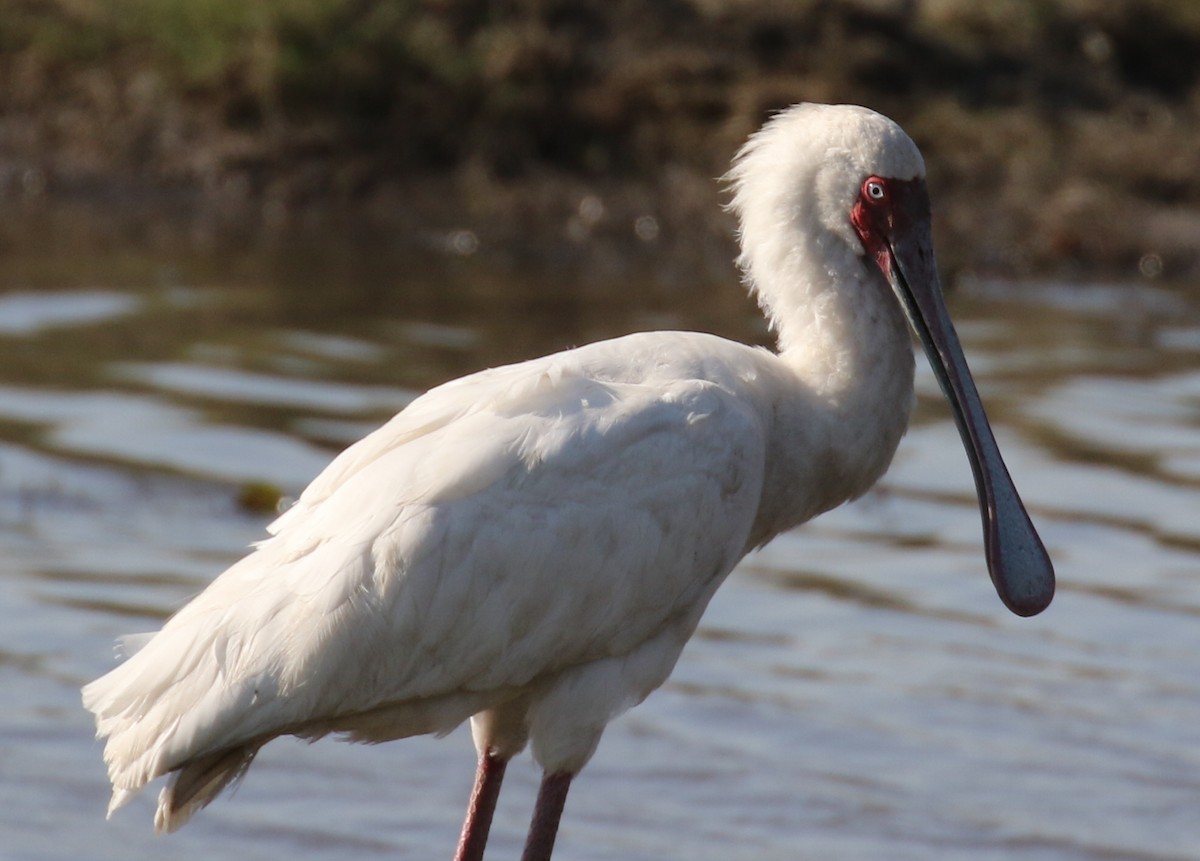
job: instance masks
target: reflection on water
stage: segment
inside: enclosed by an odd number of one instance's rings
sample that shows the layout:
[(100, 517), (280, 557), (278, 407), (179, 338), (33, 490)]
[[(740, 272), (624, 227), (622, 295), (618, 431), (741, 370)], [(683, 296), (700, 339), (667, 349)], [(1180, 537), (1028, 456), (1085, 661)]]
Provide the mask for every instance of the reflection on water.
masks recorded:
[[(1193, 291), (1160, 288), (964, 283), (952, 306), (1013, 473), (1057, 563), (1061, 592), (1048, 613), (1027, 621), (1006, 614), (985, 574), (970, 472), (929, 371), (919, 362), (919, 417), (880, 489), (753, 555), (722, 589), (669, 685), (611, 727), (594, 762), (573, 789), (559, 849), (562, 859), (1194, 859), (1200, 856), (1200, 588), (1196, 492), (1200, 482), (1200, 303)], [(367, 432), (425, 387), (460, 373), (639, 328), (701, 328), (745, 340), (762, 339), (762, 325), (733, 282), (686, 288), (652, 273), (606, 280), (585, 272), (535, 277), (455, 259), (413, 261), (412, 251), (327, 244), (217, 256), (99, 252), (71, 264), (10, 256), (0, 266), (0, 679), (0, 841), (5, 859), (249, 858), (449, 857), (470, 783), (474, 756), (466, 733), (370, 748), (280, 741), (267, 747), (234, 800), (222, 800), (169, 840), (150, 836), (151, 793), (105, 824), (106, 780), (77, 686), (111, 666), (111, 641), (123, 632), (151, 629), (259, 537), (266, 518), (237, 510), (239, 485), (268, 479), (294, 495), (343, 445)], [(518, 854), (538, 775), (527, 760), (510, 770), (489, 858)]]

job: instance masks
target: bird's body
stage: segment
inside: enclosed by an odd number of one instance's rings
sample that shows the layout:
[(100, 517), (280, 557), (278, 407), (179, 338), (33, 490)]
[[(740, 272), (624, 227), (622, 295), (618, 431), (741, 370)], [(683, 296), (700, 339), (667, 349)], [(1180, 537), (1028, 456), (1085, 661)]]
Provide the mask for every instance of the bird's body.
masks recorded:
[[(433, 389), (336, 459), (270, 528), (272, 535), (217, 579), (119, 667), (85, 688), (84, 702), (96, 715), (118, 807), (153, 777), (172, 772), (155, 824), (172, 831), (244, 771), (261, 745), (282, 733), (315, 738), (332, 732), (371, 742), (450, 730), (470, 718), (481, 755), (505, 762), (528, 742), (547, 775), (574, 775), (591, 756), (608, 721), (664, 683), (717, 587), (745, 554), (781, 532), (865, 492), (885, 471), (908, 423), (914, 363), (903, 309), (846, 218), (823, 231), (812, 228), (835, 203), (849, 211), (865, 169), (856, 155), (830, 159), (866, 134), (882, 138), (889, 176), (921, 176), (920, 156), (898, 127), (866, 110), (803, 105), (776, 120), (747, 147), (732, 173), (743, 230), (743, 266), (781, 341), (778, 354), (699, 333), (660, 332), (632, 335), (469, 376)], [(833, 117), (840, 132), (807, 145), (799, 127)], [(769, 179), (772, 169), (815, 191), (808, 197)]]
[[(573, 770), (587, 760), (606, 722), (664, 682), (717, 586), (745, 553), (781, 531), (866, 490), (886, 466), (906, 423), (913, 362), (902, 362), (893, 398), (870, 404), (894, 419), (874, 442), (875, 461), (851, 469), (832, 395), (812, 389), (773, 353), (698, 333), (635, 334), (522, 364), (485, 371), (432, 390), (383, 427), (343, 453), (275, 525), (271, 536), (188, 605), (100, 687), (122, 713), (121, 692), (141, 698), (156, 673), (155, 698), (113, 727), (133, 785), (195, 758), (247, 745), (247, 754), (281, 731), (310, 736), (336, 731), (370, 742), (450, 730), (479, 711), (517, 703), (530, 709), (534, 751), (549, 770)], [(569, 696), (573, 710), (553, 700), (556, 689)]]

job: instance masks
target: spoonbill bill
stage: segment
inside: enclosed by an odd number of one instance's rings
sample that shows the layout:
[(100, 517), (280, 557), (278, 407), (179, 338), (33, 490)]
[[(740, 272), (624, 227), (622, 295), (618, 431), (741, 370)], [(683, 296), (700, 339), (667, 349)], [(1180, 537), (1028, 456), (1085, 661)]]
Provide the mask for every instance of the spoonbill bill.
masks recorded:
[(800, 104), (775, 115), (740, 149), (728, 177), (741, 232), (739, 266), (778, 338), (777, 352), (694, 332), (664, 331), (634, 334), (479, 373), (437, 386), (334, 460), (269, 528), (270, 535), (155, 632), (126, 639), (127, 661), (83, 689), (83, 703), (95, 716), (113, 789), (109, 815), (155, 777), (170, 775), (158, 799), (154, 828), (173, 832), (245, 772), (262, 746), (279, 735), (375, 742), (449, 731), (468, 719), (480, 758), (456, 858), (481, 859), (506, 764), (528, 744), (544, 773), (523, 858), (550, 859), (569, 784), (592, 757), (607, 723), (663, 685), (716, 589), (744, 555), (780, 533), (866, 492), (885, 473), (909, 421), (915, 364), (906, 319), (918, 336), (948, 399), (973, 469), (983, 519), (987, 566), (1000, 598), (1017, 615), (1035, 615), (1049, 604), (1055, 587), (1052, 566), (1004, 465), (942, 299), (933, 250), (924, 163), (916, 146), (894, 121), (862, 107)]

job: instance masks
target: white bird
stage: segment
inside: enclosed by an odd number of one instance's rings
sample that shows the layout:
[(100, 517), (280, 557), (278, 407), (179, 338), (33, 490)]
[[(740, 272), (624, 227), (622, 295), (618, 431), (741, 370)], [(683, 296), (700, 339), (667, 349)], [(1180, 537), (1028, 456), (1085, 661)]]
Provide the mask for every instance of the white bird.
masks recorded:
[(942, 300), (932, 247), (924, 164), (918, 149), (895, 122), (862, 107), (802, 104), (775, 115), (739, 152), (729, 176), (742, 241), (739, 265), (778, 337), (778, 353), (690, 331), (635, 334), (472, 375), (435, 388), (337, 458), (269, 529), (270, 534), (155, 633), (128, 639), (129, 660), (83, 689), (83, 704), (95, 714), (113, 792), (109, 815), (157, 776), (171, 775), (159, 798), (154, 827), (173, 832), (246, 771), (262, 745), (285, 733), (311, 739), (334, 733), (355, 741), (377, 742), (428, 733), (445, 734), (469, 718), (480, 763), (456, 858), (481, 859), (506, 762), (529, 744), (544, 773), (524, 858), (549, 859), (570, 780), (588, 763), (608, 722), (664, 684), (716, 589), (743, 556), (780, 533), (866, 492), (887, 469), (910, 418), (914, 363), (905, 317), (917, 332), (946, 393), (971, 459), (981, 503), (989, 569), (1002, 600), (1019, 615), (1037, 614), (1050, 602), (1055, 584), (1051, 564), (1004, 467)]

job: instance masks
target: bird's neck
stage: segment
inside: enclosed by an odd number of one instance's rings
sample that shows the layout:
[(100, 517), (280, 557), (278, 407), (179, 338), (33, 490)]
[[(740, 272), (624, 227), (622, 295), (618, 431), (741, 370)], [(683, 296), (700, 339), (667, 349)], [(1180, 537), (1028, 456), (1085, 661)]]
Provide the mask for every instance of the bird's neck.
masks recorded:
[[(838, 254), (825, 249), (823, 266), (795, 266), (783, 268), (780, 281), (769, 292), (761, 291), (762, 302), (778, 338), (779, 355), (809, 389), (828, 401), (844, 419), (851, 419), (860, 410), (874, 411), (876, 404), (892, 406), (911, 398), (913, 374), (912, 342), (902, 308), (878, 270), (848, 249)], [(907, 423), (908, 409), (902, 411), (902, 422)]]
[[(819, 496), (810, 494), (796, 516), (809, 517), (863, 494), (886, 470), (908, 424), (913, 398), (914, 351), (902, 309), (883, 278), (850, 249), (835, 245), (834, 254), (827, 248), (808, 249), (813, 256), (795, 253), (765, 269), (770, 280), (755, 279), (755, 291), (778, 336), (780, 359), (798, 396), (780, 402), (776, 437), (780, 450), (778, 463), (793, 466), (779, 472), (777, 493), (798, 503), (796, 484), (825, 488)], [(803, 440), (806, 451), (797, 451), (796, 440)]]

